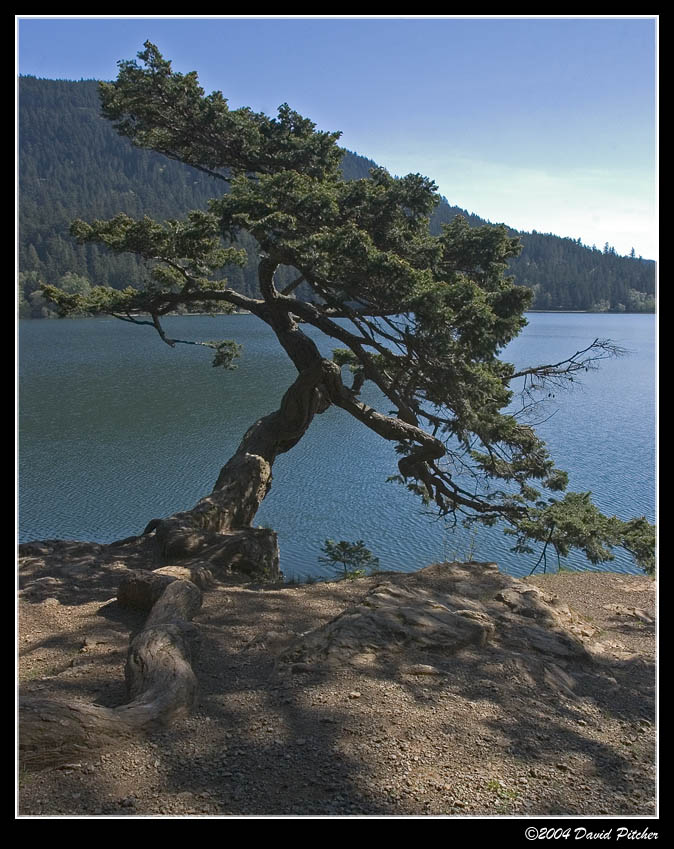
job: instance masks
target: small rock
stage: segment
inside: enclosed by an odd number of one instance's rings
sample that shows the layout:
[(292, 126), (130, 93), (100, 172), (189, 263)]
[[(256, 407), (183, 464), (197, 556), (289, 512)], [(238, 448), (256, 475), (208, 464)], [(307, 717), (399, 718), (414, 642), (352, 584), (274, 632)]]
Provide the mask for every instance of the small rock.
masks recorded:
[(436, 667), (428, 664), (416, 664), (411, 666), (406, 670), (408, 674), (415, 675), (441, 675), (442, 671)]
[(361, 698), (362, 694), (360, 692), (356, 691), (352, 691), (348, 694), (348, 698), (353, 699), (357, 699)]

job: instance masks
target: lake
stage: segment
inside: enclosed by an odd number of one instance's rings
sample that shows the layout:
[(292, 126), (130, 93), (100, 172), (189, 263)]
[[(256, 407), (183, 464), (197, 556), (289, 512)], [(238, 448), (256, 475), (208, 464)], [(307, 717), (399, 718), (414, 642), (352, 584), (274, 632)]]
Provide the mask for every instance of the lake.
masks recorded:
[[(245, 430), (259, 417), (274, 410), (296, 373), (267, 326), (249, 315), (215, 317), (188, 316), (165, 319), (168, 335), (193, 340), (234, 339), (244, 346), (237, 371), (212, 369), (210, 350), (197, 346), (166, 347), (152, 329), (105, 318), (19, 321), (19, 541), (52, 538), (110, 541), (140, 532), (149, 520), (190, 507), (211, 489), (221, 466), (235, 450)], [(420, 501), (403, 487), (385, 480), (397, 471), (394, 448), (339, 409), (332, 408), (316, 419), (300, 444), (275, 462), (273, 487), (255, 521), (278, 531), (285, 577), (302, 578), (329, 574), (318, 560), (324, 539), (362, 540), (380, 560), (382, 568), (410, 571), (441, 559), (493, 560), (512, 575), (527, 575), (537, 559), (511, 553), (511, 540), (495, 529), (472, 531), (450, 528), (423, 511)], [(552, 399), (539, 428), (559, 466), (570, 472), (570, 490), (591, 491), (600, 509), (624, 519), (643, 514), (654, 521), (656, 500), (655, 469), (655, 316), (649, 315), (530, 313), (526, 330), (503, 354), (518, 366), (559, 361), (598, 338), (609, 338), (630, 352), (626, 357), (602, 363), (600, 370), (585, 374), (581, 385)], [(638, 571), (628, 556), (619, 552), (614, 561), (601, 567), (623, 572)], [(572, 569), (593, 568), (580, 556), (571, 556), (563, 564)], [(339, 345), (312, 333), (325, 353)]]

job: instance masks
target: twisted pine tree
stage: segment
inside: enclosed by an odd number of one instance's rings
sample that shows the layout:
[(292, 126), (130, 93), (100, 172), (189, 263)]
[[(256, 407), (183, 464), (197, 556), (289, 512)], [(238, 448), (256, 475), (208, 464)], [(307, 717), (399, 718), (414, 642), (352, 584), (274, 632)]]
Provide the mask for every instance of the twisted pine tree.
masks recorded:
[[(154, 326), (162, 340), (172, 347), (184, 340), (169, 339), (161, 323), (164, 316), (178, 309), (222, 311), (246, 310), (270, 327), (298, 372), (277, 410), (251, 425), (234, 456), (223, 466), (212, 492), (187, 511), (149, 522), (141, 538), (155, 540), (165, 559), (201, 558), (228, 569), (277, 572), (278, 550), (275, 532), (251, 527), (253, 517), (270, 488), (274, 460), (297, 444), (317, 416), (334, 404), (391, 443), (400, 456), (398, 479), (450, 519), (504, 525), (519, 552), (580, 549), (593, 564), (610, 559), (615, 545), (627, 548), (646, 572), (654, 569), (654, 528), (642, 517), (627, 522), (602, 515), (586, 494), (564, 493), (568, 476), (556, 467), (525, 416), (539, 396), (618, 352), (608, 340), (596, 340), (564, 361), (520, 370), (498, 358), (501, 350), (523, 329), (531, 292), (506, 275), (507, 261), (521, 249), (504, 227), (471, 228), (458, 217), (438, 237), (429, 233), (429, 216), (440, 199), (433, 181), (416, 173), (398, 179), (377, 167), (369, 178), (347, 182), (341, 179), (339, 133), (325, 133), (284, 104), (274, 119), (246, 108), (231, 110), (220, 91), (205, 96), (195, 72), (178, 74), (149, 41), (134, 61), (120, 62), (117, 81), (100, 85), (103, 113), (136, 146), (151, 149), (207, 173), (223, 190), (206, 211), (192, 211), (181, 221), (134, 220), (123, 214), (107, 221), (73, 222), (72, 232), (79, 241), (101, 243), (114, 252), (133, 252), (147, 261), (147, 279), (123, 291), (98, 286), (85, 295), (44, 288), (63, 314), (104, 312), (126, 321)], [(260, 297), (247, 297), (228, 287), (223, 268), (250, 261), (256, 262)], [(209, 343), (214, 349), (214, 364), (230, 368), (239, 348), (234, 339)], [(374, 382), (385, 400), (386, 413), (363, 402), (359, 394), (365, 381)], [(334, 359), (323, 357), (303, 326), (315, 328), (335, 343)], [(242, 231), (252, 235), (258, 246), (253, 257), (236, 244)], [(298, 286), (311, 297), (296, 298)]]

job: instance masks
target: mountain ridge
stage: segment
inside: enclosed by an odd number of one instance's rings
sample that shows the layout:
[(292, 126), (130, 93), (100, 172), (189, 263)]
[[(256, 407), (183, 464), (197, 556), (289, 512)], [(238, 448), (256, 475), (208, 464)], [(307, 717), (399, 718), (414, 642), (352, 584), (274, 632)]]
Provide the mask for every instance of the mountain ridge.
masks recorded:
[[(53, 313), (39, 291), (44, 281), (75, 291), (94, 285), (109, 285), (118, 289), (142, 281), (145, 267), (134, 255), (116, 256), (95, 245), (78, 246), (68, 232), (72, 219), (109, 218), (122, 211), (131, 216), (149, 215), (159, 219), (182, 217), (188, 209), (201, 208), (218, 192), (211, 177), (156, 153), (132, 147), (100, 114), (96, 80), (67, 81), (21, 76), (19, 80), (19, 139), (18, 150), (19, 226), (18, 252), (20, 317), (48, 317)], [(523, 251), (510, 265), (517, 282), (534, 290), (533, 309), (560, 310), (653, 312), (655, 308), (655, 262), (640, 258), (619, 256), (607, 243), (602, 250), (583, 246), (579, 240), (536, 232), (522, 232), (507, 228), (522, 239)], [(463, 215), (473, 227), (492, 223), (443, 199), (432, 217), (431, 230), (436, 233), (457, 215)], [(345, 179), (363, 179), (377, 163), (359, 154), (346, 150), (342, 166)], [(257, 286), (252, 263), (246, 268), (227, 268), (228, 283), (235, 289), (254, 296)], [(242, 235), (242, 246), (255, 250), (251, 238)]]

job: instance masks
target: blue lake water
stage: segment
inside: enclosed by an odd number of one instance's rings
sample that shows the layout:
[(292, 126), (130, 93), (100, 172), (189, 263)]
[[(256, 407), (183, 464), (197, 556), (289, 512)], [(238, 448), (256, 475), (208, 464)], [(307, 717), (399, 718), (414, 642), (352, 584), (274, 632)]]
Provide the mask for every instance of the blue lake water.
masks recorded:
[[(274, 409), (296, 373), (269, 329), (250, 315), (218, 317), (189, 316), (166, 319), (168, 334), (194, 340), (232, 338), (245, 346), (238, 370), (229, 372), (211, 368), (209, 350), (196, 346), (166, 347), (151, 328), (137, 327), (112, 319), (21, 321), (19, 336), (19, 539), (61, 538), (109, 541), (140, 532), (149, 519), (190, 507), (211, 489), (219, 471), (252, 421)], [(298, 578), (327, 574), (318, 560), (324, 539), (363, 540), (386, 568), (410, 571), (441, 559), (466, 558), (493, 560), (512, 575), (528, 574), (536, 559), (511, 553), (512, 542), (498, 530), (452, 530), (424, 512), (418, 499), (386, 477), (397, 472), (394, 448), (339, 409), (331, 409), (316, 419), (300, 443), (275, 463), (273, 488), (258, 514), (257, 523), (278, 530), (284, 573)], [(639, 514), (655, 520), (655, 318), (647, 315), (532, 313), (524, 332), (503, 355), (520, 366), (560, 360), (599, 338), (609, 338), (629, 351), (628, 356), (603, 362), (599, 371), (584, 374), (581, 386), (552, 398), (540, 430), (559, 466), (570, 473), (570, 490), (590, 491), (603, 511), (626, 519)], [(628, 555), (618, 554), (615, 561), (598, 568), (637, 571)], [(564, 565), (574, 569), (591, 568), (580, 555), (568, 558)], [(315, 335), (326, 353), (334, 344)]]

